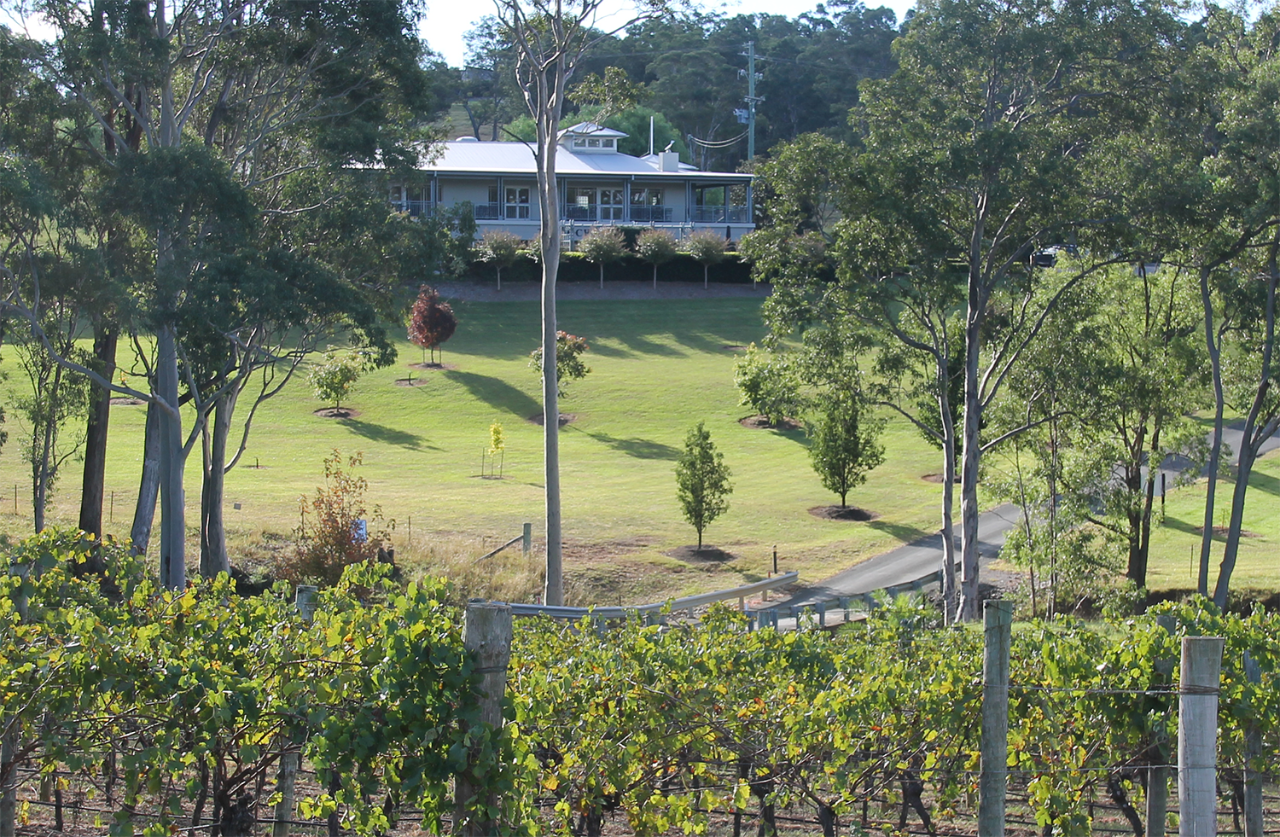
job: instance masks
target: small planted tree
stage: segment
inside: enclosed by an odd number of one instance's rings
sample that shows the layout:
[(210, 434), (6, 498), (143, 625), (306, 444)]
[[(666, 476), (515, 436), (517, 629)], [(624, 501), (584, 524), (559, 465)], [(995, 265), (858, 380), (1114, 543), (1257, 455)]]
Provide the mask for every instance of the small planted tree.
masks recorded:
[(519, 258), (523, 240), (515, 234), (505, 230), (491, 229), (486, 231), (476, 245), (475, 250), (477, 257), (482, 261), (493, 264), (496, 268), (497, 280), (497, 289), (501, 291), (501, 270), (510, 266)]
[(615, 227), (602, 227), (594, 230), (584, 237), (579, 246), (579, 251), (590, 261), (598, 265), (600, 286), (603, 290), (605, 264), (620, 261), (627, 252), (624, 234)]
[[(498, 464), (498, 474), (501, 479), (502, 472), (502, 462), (504, 458), (505, 442), (504, 430), (500, 422), (494, 422), (490, 428), (490, 445), (486, 452), (491, 462)], [(492, 463), (490, 469), (492, 474)]]
[(636, 253), (644, 260), (653, 265), (653, 285), (656, 290), (658, 267), (678, 256), (677, 242), (673, 235), (665, 230), (651, 228), (642, 231), (638, 236), (636, 242)]
[(430, 350), (432, 354), (432, 362), (435, 363), (435, 351), (455, 333), (457, 325), (457, 318), (449, 304), (440, 300), (438, 292), (430, 286), (423, 285), (413, 307), (408, 327), (408, 339), (423, 350), (423, 365), (426, 363), (425, 353)]
[(326, 352), (322, 362), (310, 371), (308, 378), (317, 399), (333, 405), (332, 409), (336, 414), (341, 411), (341, 404), (353, 391), (356, 383), (365, 370), (365, 361), (359, 354), (338, 352), (331, 350)]
[(709, 267), (719, 263), (727, 257), (727, 243), (725, 239), (713, 231), (704, 229), (687, 236), (682, 243), (684, 252), (702, 265), (704, 269), (704, 289), (709, 287)]
[[(556, 364), (557, 390), (559, 397), (566, 397), (565, 388), (568, 382), (584, 378), (591, 370), (585, 363), (581, 356), (590, 348), (585, 339), (559, 330), (557, 334)], [(531, 352), (530, 368), (541, 375), (543, 355), (541, 347)]]
[(846, 394), (832, 395), (823, 406), (822, 410), (810, 423), (811, 440), (809, 453), (812, 465), (825, 487), (839, 495), (841, 508), (847, 507), (847, 493), (865, 482), (867, 473), (883, 462), (884, 448), (877, 442), (883, 423), (869, 413), (867, 406), (855, 397)]
[(727, 497), (733, 490), (729, 480), (731, 473), (723, 461), (723, 454), (717, 450), (703, 422), (699, 422), (686, 436), (684, 450), (677, 459), (676, 468), (677, 494), (685, 519), (696, 529), (698, 537), (697, 550), (702, 551), (704, 529), (729, 508)]
[(740, 403), (750, 407), (763, 417), (769, 426), (778, 427), (789, 414), (795, 415), (800, 405), (798, 377), (787, 357), (759, 349), (753, 343), (748, 346), (746, 353), (736, 362), (734, 381), (741, 396)]

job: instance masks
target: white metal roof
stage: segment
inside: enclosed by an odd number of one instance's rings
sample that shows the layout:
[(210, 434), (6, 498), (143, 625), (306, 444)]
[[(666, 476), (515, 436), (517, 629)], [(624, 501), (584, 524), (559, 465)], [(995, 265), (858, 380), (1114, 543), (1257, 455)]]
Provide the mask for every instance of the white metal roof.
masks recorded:
[[(434, 146), (438, 154), (424, 169), (439, 173), (522, 175), (536, 177), (536, 164), (531, 146), (521, 142), (497, 142), (451, 141)], [(728, 172), (703, 172), (681, 162), (679, 172), (661, 172), (658, 157), (639, 158), (624, 154), (576, 153), (562, 146), (557, 146), (557, 175), (648, 176), (670, 178), (725, 181), (729, 180), (750, 181), (751, 175)]]
[(563, 130), (560, 136), (570, 135), (623, 138), (628, 137), (628, 134), (601, 125), (593, 122), (581, 122)]

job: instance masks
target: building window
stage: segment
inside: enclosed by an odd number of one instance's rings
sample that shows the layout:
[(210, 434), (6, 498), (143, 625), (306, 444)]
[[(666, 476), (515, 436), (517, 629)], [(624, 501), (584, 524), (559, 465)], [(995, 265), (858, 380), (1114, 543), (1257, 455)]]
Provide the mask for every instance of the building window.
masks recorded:
[(506, 200), (505, 213), (507, 219), (530, 219), (530, 189), (526, 187), (507, 187), (505, 196)]
[(603, 140), (603, 147), (610, 149), (614, 148), (614, 139), (608, 138)]
[(583, 138), (574, 138), (573, 143), (573, 148), (587, 148), (587, 141)]
[(599, 194), (600, 210), (600, 220), (623, 220), (624, 194), (622, 189), (605, 189), (600, 190)]
[(601, 142), (599, 138), (589, 138), (588, 141), (588, 148), (599, 148)]

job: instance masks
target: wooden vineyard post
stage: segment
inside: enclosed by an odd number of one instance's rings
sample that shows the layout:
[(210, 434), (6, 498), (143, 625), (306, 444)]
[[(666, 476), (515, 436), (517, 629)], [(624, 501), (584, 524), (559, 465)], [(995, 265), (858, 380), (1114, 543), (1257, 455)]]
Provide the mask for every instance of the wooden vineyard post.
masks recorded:
[[(1262, 739), (1257, 718), (1250, 718), (1246, 725), (1245, 734), (1244, 831), (1246, 837), (1261, 837), (1264, 833), (1263, 804), (1263, 774), (1254, 766), (1263, 758)], [(1257, 686), (1261, 681), (1261, 671), (1259, 665), (1247, 651), (1243, 658), (1244, 669), (1247, 681)]]
[[(480, 729), (476, 730), (477, 738), (485, 726), (495, 732), (503, 726), (502, 707), (512, 640), (512, 619), (510, 605), (500, 602), (472, 601), (467, 604), (464, 625), (464, 647), (475, 661), (475, 670), (480, 676), (478, 691)], [(455, 818), (452, 834), (486, 837), (496, 831), (494, 822), (489, 820), (489, 812), (498, 800), (474, 782), (469, 764), (469, 769), (455, 777)], [(469, 761), (478, 755), (478, 745), (473, 748)]]
[[(1170, 750), (1167, 739), (1153, 744), (1156, 758), (1160, 763), (1149, 769), (1146, 805), (1146, 832), (1148, 837), (1165, 837), (1166, 831), (1168, 788), (1170, 769), (1168, 765)], [(1171, 682), (1172, 669), (1175, 661), (1168, 658), (1156, 661), (1155, 667), (1165, 683)], [(1171, 635), (1175, 633), (1177, 623), (1172, 615), (1163, 614), (1156, 617), (1157, 624)]]
[(1225, 640), (1220, 637), (1183, 637), (1182, 642), (1180, 686), (1178, 748), (1178, 781), (1180, 814), (1179, 837), (1216, 837), (1216, 750), (1218, 703), (1221, 661)]
[[(20, 745), (21, 718), (15, 715), (11, 718), (0, 736), (0, 771), (6, 774), (3, 786), (0, 790), (0, 837), (14, 837), (15, 833), (17, 802), (18, 773), (16, 761)], [(15, 608), (20, 619), (25, 621), (27, 617), (27, 597), (20, 586), (14, 594)], [(10, 565), (9, 573), (25, 581), (30, 571), (30, 565)]]
[(522, 538), (522, 548), (523, 556), (526, 560), (530, 557), (532, 544), (532, 524), (528, 522), (523, 523)]
[[(275, 807), (272, 837), (288, 837), (291, 822), (294, 816), (296, 780), (300, 765), (300, 752), (290, 749), (281, 755), (277, 783), (280, 799)], [(295, 594), (295, 605), (298, 611), (308, 623), (312, 620), (314, 612), (313, 598), (318, 589), (313, 585), (298, 585)], [(286, 741), (284, 746), (288, 747), (294, 742)]]
[(1005, 831), (1005, 810), (1007, 783), (1008, 698), (1012, 613), (1012, 601), (989, 600), (984, 603), (984, 653), (978, 829), (980, 835), (1003, 835)]

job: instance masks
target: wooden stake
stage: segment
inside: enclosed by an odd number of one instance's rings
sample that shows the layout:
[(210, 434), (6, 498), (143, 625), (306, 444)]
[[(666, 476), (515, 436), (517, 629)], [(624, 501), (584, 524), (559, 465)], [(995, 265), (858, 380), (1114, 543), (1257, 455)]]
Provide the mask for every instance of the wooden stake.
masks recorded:
[(984, 603), (984, 654), (978, 832), (983, 835), (1003, 835), (1005, 831), (1005, 809), (1007, 786), (1008, 681), (1013, 606), (1009, 601), (989, 600)]
[(1216, 758), (1218, 701), (1221, 661), (1225, 640), (1220, 637), (1183, 637), (1182, 642), (1178, 746), (1178, 781), (1180, 812), (1179, 837), (1216, 837)]
[[(478, 736), (485, 729), (492, 730), (495, 736), (502, 726), (502, 706), (511, 647), (512, 621), (510, 605), (498, 602), (472, 601), (467, 604), (464, 626), (464, 646), (475, 662), (475, 671), (481, 675), (478, 691), (480, 729), (475, 730)], [(455, 818), (452, 834), (474, 837), (487, 837), (497, 831), (497, 824), (488, 819), (488, 810), (497, 803), (497, 798), (475, 782), (469, 765), (468, 769), (455, 778)], [(471, 751), (470, 760), (478, 755), (479, 743)]]

